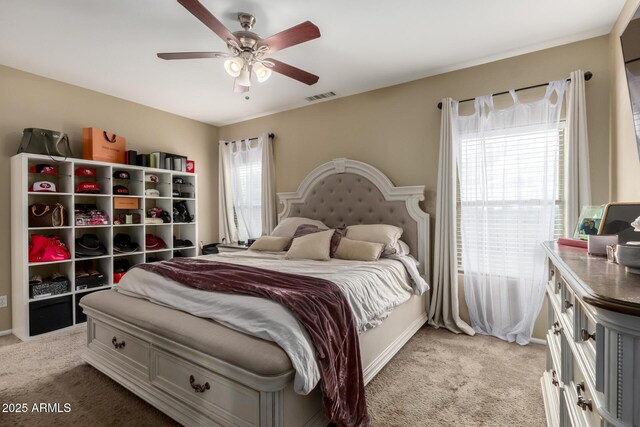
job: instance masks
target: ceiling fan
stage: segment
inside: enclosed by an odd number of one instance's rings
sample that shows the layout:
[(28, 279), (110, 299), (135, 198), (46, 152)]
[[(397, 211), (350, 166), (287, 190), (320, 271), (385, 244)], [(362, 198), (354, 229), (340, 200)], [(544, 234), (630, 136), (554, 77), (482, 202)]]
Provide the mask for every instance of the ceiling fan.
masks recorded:
[(229, 52), (185, 52), (157, 53), (158, 58), (167, 60), (209, 58), (228, 58), (224, 64), (226, 72), (234, 78), (234, 92), (240, 93), (249, 91), (251, 84), (251, 73), (253, 72), (260, 83), (266, 81), (274, 71), (309, 85), (313, 85), (319, 80), (318, 76), (271, 58), (264, 58), (265, 55), (320, 37), (320, 32), (317, 26), (309, 21), (304, 22), (279, 33), (263, 39), (251, 30), (256, 21), (253, 15), (242, 12), (238, 14), (238, 19), (243, 29), (235, 32), (230, 31), (197, 0), (177, 0), (180, 4), (226, 42)]

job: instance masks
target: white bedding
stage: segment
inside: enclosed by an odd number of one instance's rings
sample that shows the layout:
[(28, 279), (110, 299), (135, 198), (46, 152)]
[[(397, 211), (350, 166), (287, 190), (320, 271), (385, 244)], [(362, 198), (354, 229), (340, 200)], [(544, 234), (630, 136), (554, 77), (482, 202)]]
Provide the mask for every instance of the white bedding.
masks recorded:
[[(314, 348), (309, 336), (293, 315), (283, 306), (267, 299), (198, 290), (141, 269), (132, 269), (121, 279), (117, 290), (123, 294), (147, 299), (153, 302), (181, 310), (200, 317), (212, 319), (231, 328), (278, 344), (288, 355), (295, 370), (294, 389), (298, 394), (308, 394), (317, 384), (320, 379)], [(285, 260), (283, 253), (271, 253), (247, 251), (205, 256), (200, 258), (268, 269), (326, 279), (331, 281), (340, 287), (351, 309), (359, 331), (364, 331), (380, 324), (393, 308), (408, 300), (412, 293), (421, 294), (430, 288), (418, 273), (415, 260), (410, 257), (383, 258), (376, 262), (361, 262), (333, 259), (329, 261), (295, 260)]]

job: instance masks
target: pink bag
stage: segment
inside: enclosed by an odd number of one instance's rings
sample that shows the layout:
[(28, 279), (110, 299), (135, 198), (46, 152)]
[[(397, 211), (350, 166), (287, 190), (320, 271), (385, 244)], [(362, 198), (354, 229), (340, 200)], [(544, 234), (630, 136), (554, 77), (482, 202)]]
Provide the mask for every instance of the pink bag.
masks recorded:
[(33, 235), (31, 238), (31, 243), (29, 246), (29, 262), (45, 262), (65, 260), (71, 257), (70, 253), (66, 246), (60, 241), (58, 236), (49, 237), (40, 235)]

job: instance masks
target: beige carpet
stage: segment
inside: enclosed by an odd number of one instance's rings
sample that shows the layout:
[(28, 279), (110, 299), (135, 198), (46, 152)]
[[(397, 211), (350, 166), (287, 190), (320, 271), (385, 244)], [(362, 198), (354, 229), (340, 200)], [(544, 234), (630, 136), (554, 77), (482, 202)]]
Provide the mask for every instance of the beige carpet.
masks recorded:
[[(544, 368), (545, 355), (543, 346), (533, 345), (524, 347), (483, 336), (471, 337), (455, 335), (446, 331), (423, 328), (380, 373), (367, 387), (368, 406), (374, 426), (540, 426), (545, 424), (539, 378)], [(70, 412), (13, 414), (0, 412), (0, 426), (160, 426), (175, 425), (173, 421), (79, 359), (85, 340), (85, 329), (81, 329), (26, 343), (0, 345), (0, 403), (27, 403), (30, 410), (34, 403), (59, 403), (63, 411), (64, 402), (70, 404)]]

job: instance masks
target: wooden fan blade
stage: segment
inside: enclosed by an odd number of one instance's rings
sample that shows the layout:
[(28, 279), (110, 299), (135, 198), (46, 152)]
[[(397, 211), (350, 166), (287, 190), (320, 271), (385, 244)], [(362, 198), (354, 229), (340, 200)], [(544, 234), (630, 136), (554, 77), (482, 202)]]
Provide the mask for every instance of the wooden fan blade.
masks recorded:
[(315, 39), (321, 36), (319, 28), (314, 24), (309, 21), (297, 25), (265, 39), (260, 40), (258, 43), (258, 47), (265, 46), (269, 47), (268, 53), (272, 53), (307, 41)]
[(299, 81), (308, 85), (313, 85), (319, 80), (318, 76), (305, 71), (298, 68), (282, 62), (272, 59), (267, 59), (265, 60), (273, 64), (273, 66), (268, 67), (272, 70), (276, 72), (284, 75), (291, 78)]
[(158, 53), (157, 56), (162, 59), (169, 60), (191, 59), (210, 58), (218, 58), (231, 56), (227, 53), (221, 52), (170, 52), (168, 53)]
[(227, 44), (228, 40), (234, 40), (236, 43), (241, 44), (240, 43), (236, 36), (231, 32), (197, 0), (178, 0), (178, 2), (203, 23), (226, 42)]

